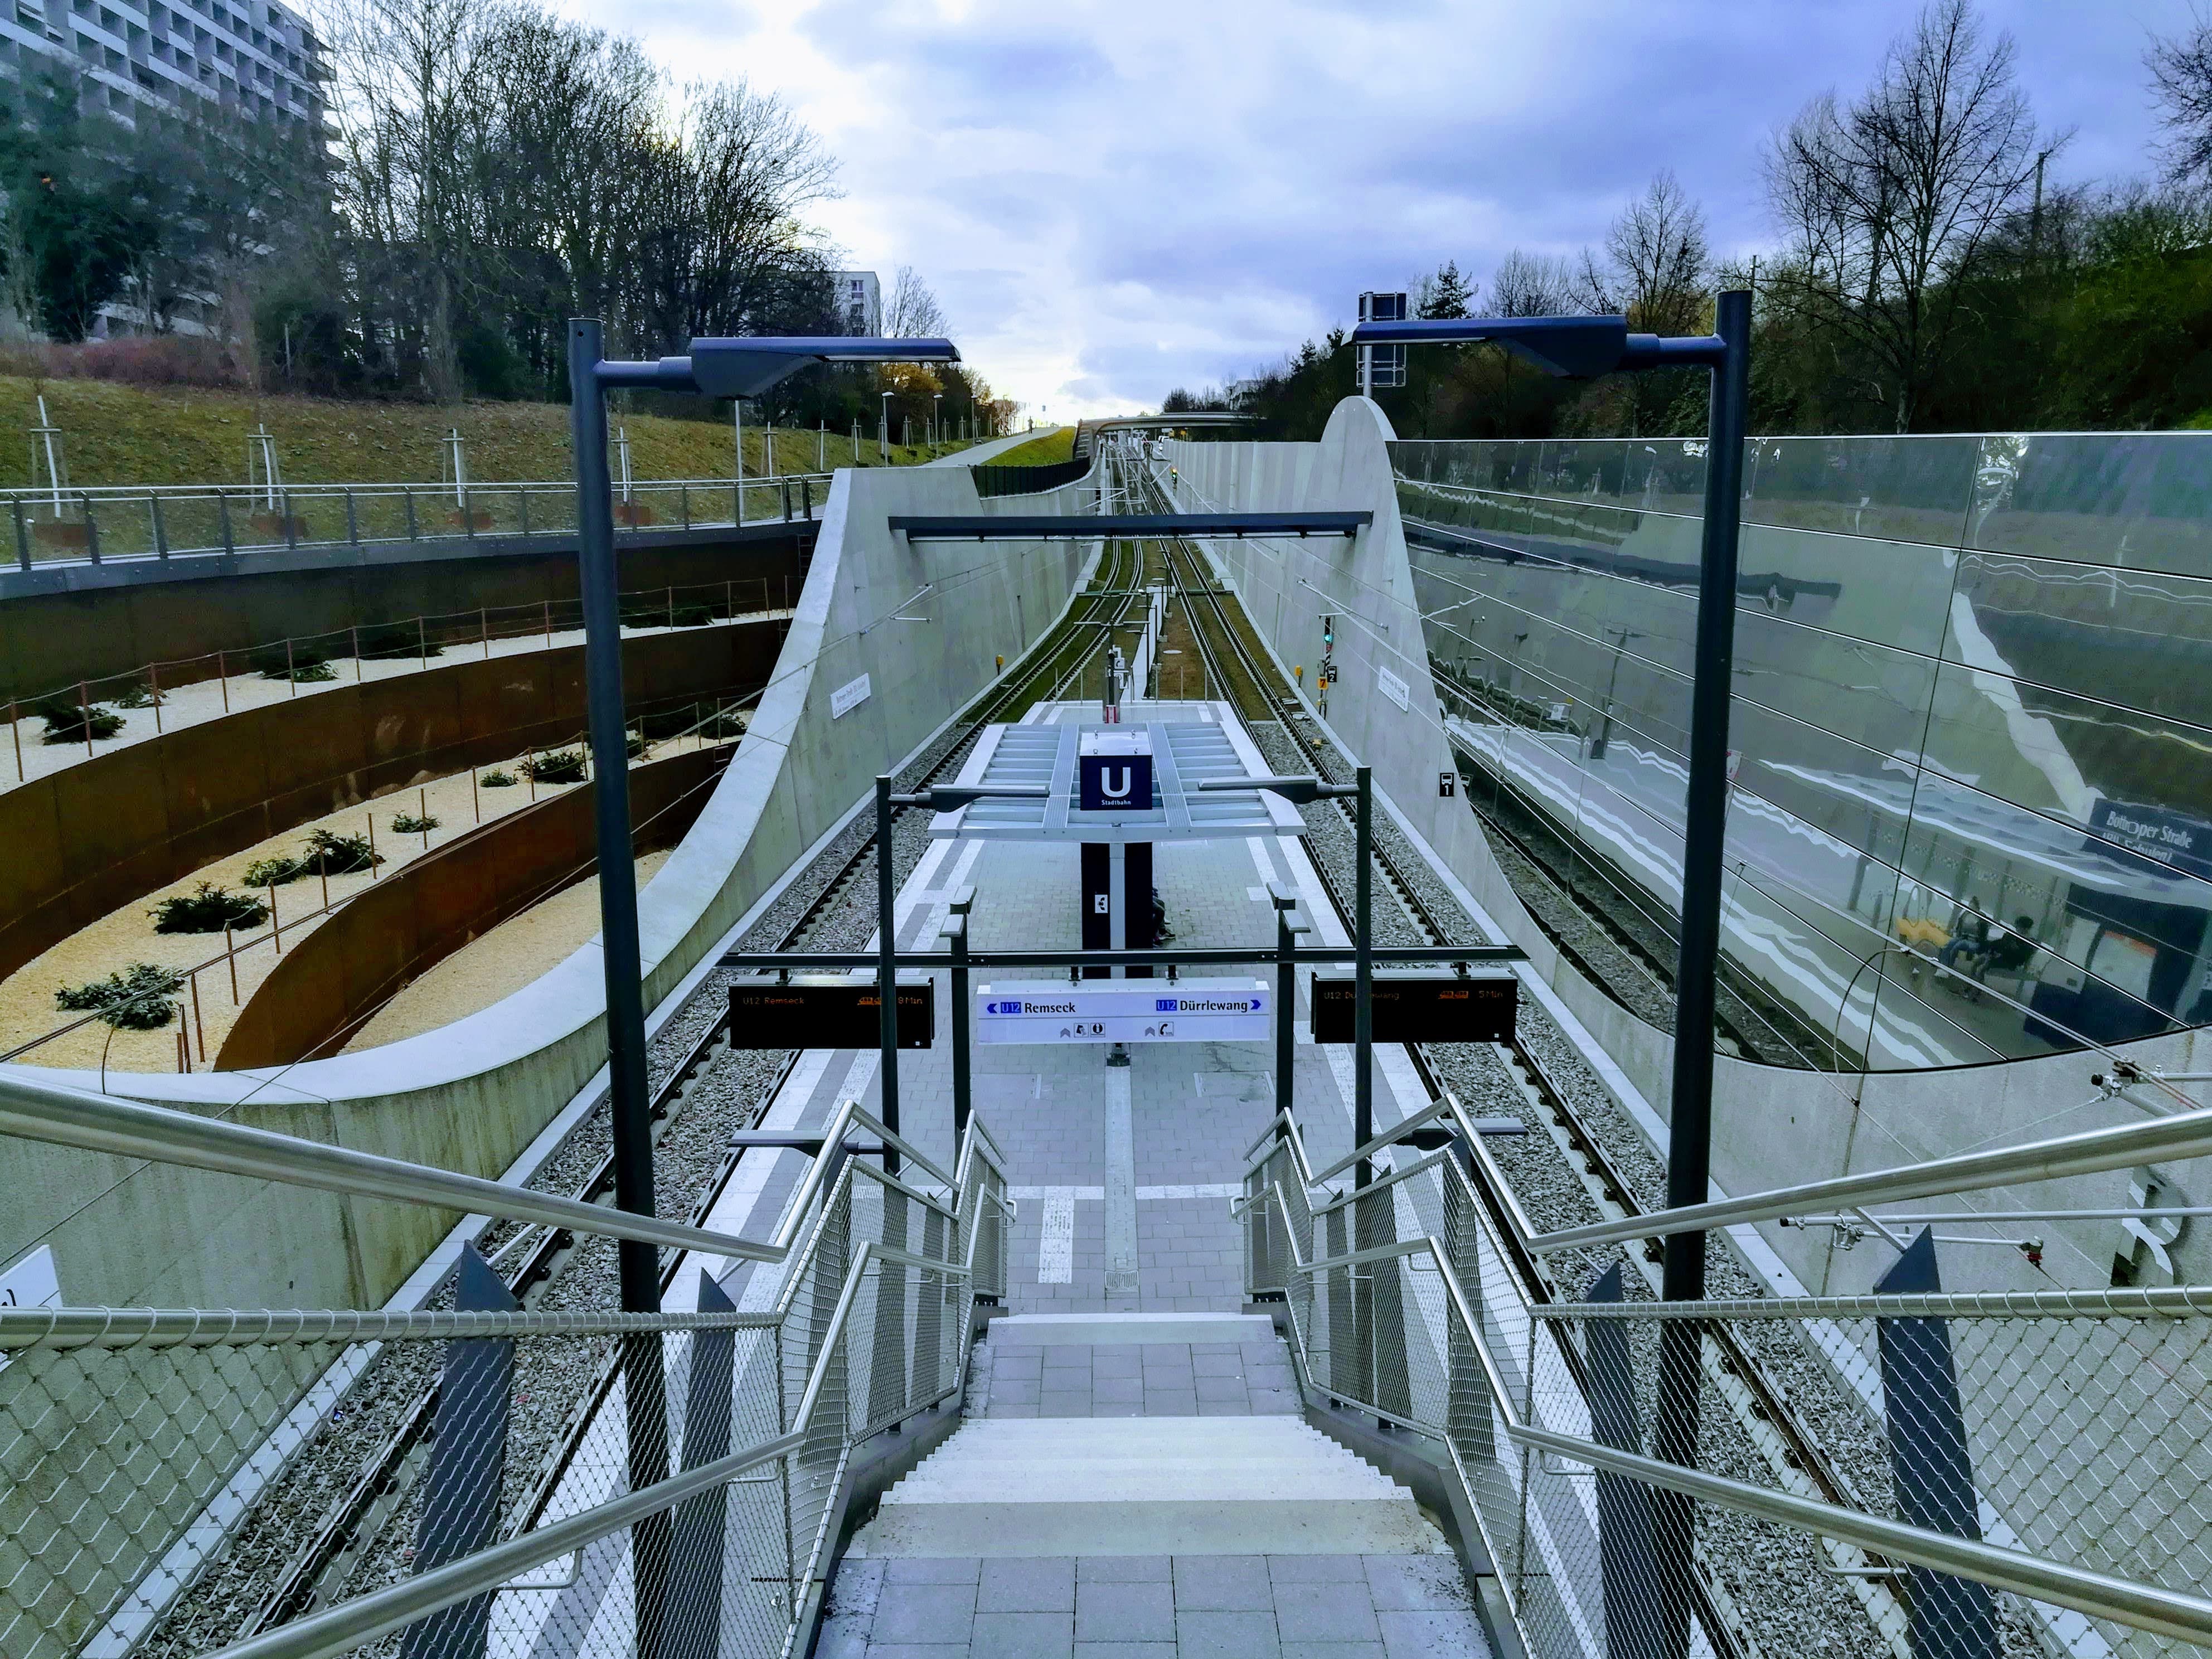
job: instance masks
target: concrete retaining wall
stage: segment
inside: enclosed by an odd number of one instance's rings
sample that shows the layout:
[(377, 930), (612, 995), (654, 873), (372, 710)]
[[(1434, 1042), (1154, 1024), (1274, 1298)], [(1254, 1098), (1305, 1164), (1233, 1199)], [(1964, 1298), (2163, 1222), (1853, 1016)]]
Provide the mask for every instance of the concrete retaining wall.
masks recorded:
[[(887, 514), (1079, 511), (1088, 487), (980, 504), (965, 469), (916, 469), (839, 474), (794, 620), (751, 727), (697, 823), (641, 896), (647, 1006), (671, 992), (793, 861), (859, 800), (877, 772), (898, 763), (989, 684), (999, 653), (1012, 661), (1064, 611), (1091, 546), (904, 544), (884, 527)], [(52, 1248), (65, 1301), (184, 1306), (378, 1306), (453, 1224), (449, 1215), (0, 1139), (0, 1263), (42, 1242)], [(224, 1115), (238, 1121), (494, 1177), (605, 1065), (600, 955), (594, 941), (501, 1004), (438, 1030), (373, 1050), (264, 1071), (106, 1079), (135, 1097)], [(867, 675), (871, 695), (837, 718), (830, 695)], [(78, 1087), (100, 1087), (97, 1073), (24, 1069)]]
[[(574, 788), (473, 830), (362, 890), (291, 948), (248, 1000), (216, 1056), (219, 1071), (276, 1066), (337, 1052), (389, 1000), (422, 973), (485, 933), (550, 895), (597, 872), (592, 792)], [(630, 769), (634, 856), (674, 846), (696, 821), (732, 751), (721, 747), (693, 750)]]
[[(512, 757), (523, 748), (574, 740), (586, 724), (581, 646), (457, 662), (393, 678), (318, 688), (311, 694), (209, 720), (92, 757), (0, 795), (0, 975), (9, 972), (95, 919), (228, 855), (294, 826), (427, 778)], [(632, 636), (624, 641), (625, 690), (633, 709), (665, 708), (759, 685), (770, 676), (785, 623), (765, 620)]]
[[(1587, 1029), (1622, 1073), (1615, 1091), (1656, 1115), (1648, 1126), (1663, 1144), (1674, 1039), (1627, 1011), (1563, 959), (1514, 895), (1465, 799), (1438, 797), (1438, 774), (1454, 769), (1433, 690), (1388, 453), (1389, 422), (1372, 402), (1355, 398), (1338, 405), (1319, 444), (1168, 443), (1177, 505), (1186, 510), (1368, 509), (1376, 521), (1354, 541), (1226, 542), (1215, 554), (1255, 625), (1284, 665), (1304, 665), (1310, 687), (1321, 656), (1321, 617), (1334, 615), (1337, 671), (1327, 724), (1350, 751), (1369, 763), (1395, 811), (1432, 845), (1506, 937), (1528, 950), (1529, 972)], [(2088, 1079), (2109, 1062), (2086, 1052), (1970, 1067), (1836, 1076), (1774, 1068), (1721, 1055), (1717, 1063), (1712, 1176), (1723, 1190), (1746, 1192), (2142, 1119), (2145, 1109), (2100, 1097)], [(2105, 1285), (2124, 1237), (2118, 1223), (2042, 1224), (2020, 1225), (2047, 1241), (2042, 1273), (2013, 1252), (1992, 1248), (1944, 1250), (1946, 1285), (1959, 1289)], [(1826, 1231), (1761, 1230), (1788, 1267), (1815, 1291), (1864, 1291), (1895, 1257), (1885, 1246), (1838, 1251)], [(1918, 1205), (1929, 1209), (2114, 1207), (2128, 1204), (2129, 1172)], [(2181, 1071), (2212, 1070), (2212, 1045), (2200, 1030), (2124, 1045), (2139, 1064)], [(2180, 1278), (2197, 1283), (2212, 1275), (2212, 1229), (2192, 1224), (2172, 1255)], [(2212, 1203), (2212, 1162), (2160, 1170), (2179, 1204)]]

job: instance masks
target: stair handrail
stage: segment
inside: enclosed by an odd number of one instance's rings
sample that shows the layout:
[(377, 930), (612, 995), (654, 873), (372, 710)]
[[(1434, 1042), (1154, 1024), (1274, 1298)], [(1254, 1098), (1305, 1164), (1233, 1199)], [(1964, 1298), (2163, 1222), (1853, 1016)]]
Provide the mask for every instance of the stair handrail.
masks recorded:
[[(2198, 1643), (2212, 1640), (2212, 1599), (2031, 1556), (2024, 1553), (1887, 1519), (1839, 1504), (1801, 1497), (1604, 1446), (1594, 1440), (1537, 1427), (1524, 1419), (1441, 1241), (1432, 1235), (1306, 1261), (1298, 1244), (1281, 1182), (1267, 1189), (1290, 1243), (1292, 1272), (1310, 1275), (1385, 1259), (1425, 1254), (1439, 1273), (1449, 1312), (1474, 1352), (1507, 1437), (1530, 1452), (1547, 1452), (1741, 1513), (1857, 1547), (1878, 1555), (1978, 1582), (2153, 1633)], [(1455, 1161), (1440, 1153), (1423, 1164), (1443, 1163), (1473, 1195), (1471, 1183)], [(1305, 1369), (1304, 1337), (1295, 1315), (1290, 1322)], [(1332, 1395), (1352, 1401), (1331, 1379)], [(1372, 1401), (1352, 1401), (1370, 1413), (1378, 1409)], [(1479, 1155), (1487, 1155), (1478, 1139), (1470, 1138)], [(1712, 1310), (1685, 1308), (1683, 1317)]]

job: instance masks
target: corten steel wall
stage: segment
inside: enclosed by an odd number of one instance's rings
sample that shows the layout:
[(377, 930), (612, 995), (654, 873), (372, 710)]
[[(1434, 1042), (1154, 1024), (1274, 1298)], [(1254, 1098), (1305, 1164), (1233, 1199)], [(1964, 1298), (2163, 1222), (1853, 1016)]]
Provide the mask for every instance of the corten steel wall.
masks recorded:
[[(888, 534), (887, 514), (985, 512), (963, 468), (913, 468), (841, 473), (821, 523), (821, 539), (782, 649), (745, 738), (692, 830), (640, 896), (647, 1006), (666, 999), (796, 860), (857, 806), (877, 772), (913, 751), (992, 681), (997, 653), (1013, 662), (1062, 616), (1096, 545), (910, 544)], [(43, 1243), (52, 1249), (64, 1299), (73, 1304), (179, 1306), (377, 1306), (406, 1279), (448, 1230), (453, 1218), (433, 1212), (0, 1139), (0, 1262)], [(495, 1006), (416, 1037), (283, 1069), (102, 1077), (95, 1071), (22, 1067), (27, 1073), (79, 1087), (127, 1090), (132, 1097), (479, 1176), (497, 1177), (605, 1066), (600, 955), (591, 945)], [(1082, 484), (1019, 501), (1020, 511), (1088, 511), (1095, 492)], [(869, 674), (872, 695), (840, 717), (830, 713), (831, 693)]]
[[(0, 973), (11, 972), (62, 939), (117, 908), (282, 830), (417, 781), (514, 755), (526, 747), (576, 739), (585, 726), (582, 647), (568, 647), (431, 668), (422, 672), (337, 686), (185, 728), (72, 765), (0, 795)], [(625, 690), (632, 708), (650, 710), (757, 687), (768, 679), (787, 624), (765, 619), (635, 636), (624, 641)]]
[[(421, 974), (491, 928), (598, 869), (591, 791), (574, 789), (483, 825), (363, 890), (294, 945), (247, 1002), (216, 1057), (219, 1071), (280, 1065), (337, 1052), (386, 1002)], [(727, 745), (688, 752), (630, 769), (634, 856), (673, 846), (696, 821), (733, 750)]]
[[(286, 568), (203, 577), (198, 568), (224, 562), (198, 559), (102, 568), (123, 578), (113, 585), (13, 595), (0, 603), (0, 701), (42, 696), (84, 679), (142, 672), (148, 663), (164, 662), (164, 684), (213, 677), (216, 665), (196, 659), (353, 627), (577, 599), (576, 555), (557, 548), (463, 556), (441, 547), (411, 561), (337, 563), (273, 552), (266, 559)], [(740, 608), (751, 608), (742, 589), (768, 581), (770, 601), (781, 608), (799, 592), (808, 529), (795, 535), (779, 527), (771, 536), (759, 531), (674, 545), (622, 548), (621, 583), (625, 594), (671, 586), (699, 588), (726, 582), (737, 587)]]

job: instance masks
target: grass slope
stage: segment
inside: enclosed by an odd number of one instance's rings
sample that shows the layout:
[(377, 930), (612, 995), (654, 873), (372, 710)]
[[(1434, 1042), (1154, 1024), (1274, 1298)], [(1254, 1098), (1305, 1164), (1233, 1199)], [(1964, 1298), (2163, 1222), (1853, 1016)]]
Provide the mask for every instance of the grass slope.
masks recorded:
[(991, 464), (1000, 465), (1041, 465), (1063, 463), (1073, 459), (1075, 432), (1073, 427), (1060, 427), (1042, 434), (1025, 443), (997, 456)]
[[(33, 483), (30, 428), (37, 422), (36, 394), (43, 392), (50, 418), (64, 432), (65, 477), (74, 488), (248, 482), (248, 434), (263, 421), (276, 437), (281, 473), (289, 484), (434, 482), (442, 476), (448, 429), (462, 431), (471, 478), (479, 482), (556, 480), (571, 477), (568, 410), (562, 405), (480, 402), (455, 406), (265, 396), (203, 388), (137, 386), (89, 380), (0, 377), (0, 488)], [(727, 423), (617, 414), (611, 423), (628, 429), (634, 477), (727, 477), (732, 466), (732, 428)], [(816, 470), (816, 434), (778, 430), (774, 442), (778, 474)], [(767, 472), (763, 432), (749, 424), (745, 431), (746, 474), (755, 477)], [(830, 433), (827, 447), (830, 468), (853, 465), (850, 436)], [(891, 447), (895, 465), (910, 464), (953, 447)], [(876, 444), (863, 439), (862, 464), (878, 465)]]

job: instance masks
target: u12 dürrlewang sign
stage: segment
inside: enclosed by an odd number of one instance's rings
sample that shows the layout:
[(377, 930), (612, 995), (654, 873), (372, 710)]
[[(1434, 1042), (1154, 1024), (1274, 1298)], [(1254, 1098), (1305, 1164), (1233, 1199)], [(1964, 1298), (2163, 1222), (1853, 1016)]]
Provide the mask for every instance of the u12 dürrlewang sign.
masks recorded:
[(975, 1041), (986, 1043), (1075, 1043), (1265, 1041), (1272, 1036), (1275, 995), (1273, 987), (1255, 979), (1150, 980), (1008, 982), (980, 986), (975, 993)]

